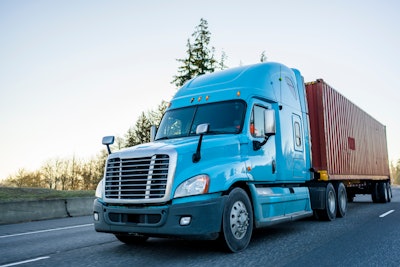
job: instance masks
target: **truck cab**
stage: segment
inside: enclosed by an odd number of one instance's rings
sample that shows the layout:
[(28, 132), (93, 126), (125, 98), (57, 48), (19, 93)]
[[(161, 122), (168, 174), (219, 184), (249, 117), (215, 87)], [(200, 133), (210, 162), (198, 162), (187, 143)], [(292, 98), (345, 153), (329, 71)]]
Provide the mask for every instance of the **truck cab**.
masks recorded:
[(128, 148), (110, 154), (107, 160), (104, 176), (98, 187), (94, 204), (94, 225), (96, 231), (112, 233), (124, 243), (142, 242), (149, 237), (176, 237), (194, 239), (214, 239), (221, 238), (229, 251), (237, 252), (246, 248), (250, 241), (253, 229), (313, 215), (308, 184), (313, 178), (310, 151), (309, 123), (304, 83), (300, 72), (278, 63), (261, 63), (217, 72), (197, 77), (187, 82), (172, 99), (151, 142)]

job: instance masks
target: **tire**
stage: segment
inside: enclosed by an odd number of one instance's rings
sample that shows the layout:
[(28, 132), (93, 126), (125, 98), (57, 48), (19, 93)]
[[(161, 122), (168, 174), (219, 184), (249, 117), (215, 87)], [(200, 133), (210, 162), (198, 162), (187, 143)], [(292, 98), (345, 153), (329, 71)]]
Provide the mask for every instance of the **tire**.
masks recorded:
[(131, 234), (114, 234), (117, 239), (122, 242), (129, 245), (140, 244), (146, 242), (149, 237), (141, 235)]
[(322, 210), (315, 210), (316, 214), (316, 217), (321, 220), (330, 221), (332, 221), (336, 219), (337, 209), (337, 203), (335, 190), (332, 184), (328, 183), (326, 187), (325, 202), (325, 208)]
[(248, 196), (244, 190), (240, 188), (235, 188), (230, 192), (226, 203), (224, 208), (222, 222), (222, 228), (223, 240), (225, 244), (227, 250), (231, 252), (238, 252), (244, 250), (248, 245), (251, 239), (253, 227), (253, 213), (252, 206), (250, 200)]
[(388, 197), (387, 202), (391, 202), (392, 194), (391, 185), (389, 181), (387, 184), (387, 195)]
[(347, 197), (346, 188), (343, 183), (339, 182), (335, 187), (335, 188), (337, 195), (337, 200), (336, 204), (337, 208), (337, 214), (336, 212), (337, 217), (341, 218), (345, 217), (347, 210)]
[(373, 203), (379, 203), (378, 187), (378, 183), (377, 182), (373, 182), (371, 185), (371, 195)]
[(385, 181), (379, 181), (377, 185), (377, 202), (381, 203), (385, 203), (387, 202), (389, 197), (388, 198), (387, 182)]

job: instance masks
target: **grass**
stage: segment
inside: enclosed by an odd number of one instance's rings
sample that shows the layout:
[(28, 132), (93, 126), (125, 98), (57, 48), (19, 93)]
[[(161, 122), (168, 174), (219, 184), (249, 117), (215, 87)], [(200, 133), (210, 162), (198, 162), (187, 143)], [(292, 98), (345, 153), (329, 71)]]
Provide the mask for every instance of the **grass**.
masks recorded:
[(95, 191), (93, 190), (84, 190), (74, 191), (58, 190), (39, 188), (18, 188), (4, 187), (0, 187), (0, 202), (26, 201), (37, 200), (56, 199), (63, 198), (86, 197), (94, 197)]

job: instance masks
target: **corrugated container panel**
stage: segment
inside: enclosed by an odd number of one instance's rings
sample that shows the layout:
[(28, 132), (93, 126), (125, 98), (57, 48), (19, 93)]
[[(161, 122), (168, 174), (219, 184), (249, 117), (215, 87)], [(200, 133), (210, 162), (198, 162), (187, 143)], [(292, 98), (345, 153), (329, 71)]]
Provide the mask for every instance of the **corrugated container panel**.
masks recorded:
[(373, 118), (327, 84), (322, 79), (306, 84), (306, 90), (310, 122), (313, 167), (318, 171), (327, 169), (330, 179), (383, 179), (389, 177), (389, 168), (385, 126)]

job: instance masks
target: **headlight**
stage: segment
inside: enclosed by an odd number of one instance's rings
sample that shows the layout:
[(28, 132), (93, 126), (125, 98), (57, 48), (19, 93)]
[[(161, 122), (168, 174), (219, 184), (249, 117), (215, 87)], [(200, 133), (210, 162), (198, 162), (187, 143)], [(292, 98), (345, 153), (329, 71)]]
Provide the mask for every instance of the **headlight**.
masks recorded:
[(208, 175), (199, 175), (185, 181), (179, 185), (175, 192), (174, 198), (175, 196), (175, 198), (202, 194), (207, 193), (209, 188), (209, 182), (210, 180)]
[(95, 196), (98, 198), (102, 198), (103, 181), (103, 180), (104, 179), (101, 179), (96, 188)]

